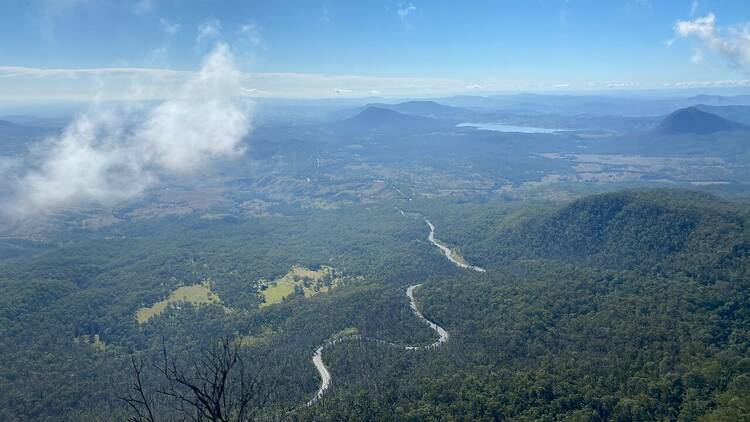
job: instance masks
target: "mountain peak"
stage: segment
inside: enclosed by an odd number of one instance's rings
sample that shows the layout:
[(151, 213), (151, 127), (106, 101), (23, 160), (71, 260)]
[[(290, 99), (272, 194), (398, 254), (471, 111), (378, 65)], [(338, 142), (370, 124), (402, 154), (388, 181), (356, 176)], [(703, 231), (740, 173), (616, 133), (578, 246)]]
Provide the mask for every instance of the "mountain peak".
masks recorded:
[(389, 109), (373, 105), (368, 105), (366, 108), (353, 118), (392, 118), (398, 116), (403, 116), (403, 114)]
[(467, 110), (442, 104), (429, 100), (413, 100), (394, 104), (387, 104), (377, 103), (369, 104), (366, 106), (381, 108), (390, 110), (405, 114), (436, 118), (456, 118), (461, 115), (465, 115)]
[(378, 106), (369, 105), (362, 111), (356, 115), (340, 123), (346, 128), (358, 130), (395, 131), (417, 131), (430, 130), (438, 128), (445, 127), (446, 123), (435, 119), (414, 115), (405, 114), (389, 109)]
[(657, 133), (661, 135), (699, 134), (708, 134), (725, 131), (750, 130), (750, 127), (744, 125), (740, 123), (726, 119), (717, 115), (704, 111), (696, 107), (689, 107), (673, 112), (664, 118), (657, 129)]

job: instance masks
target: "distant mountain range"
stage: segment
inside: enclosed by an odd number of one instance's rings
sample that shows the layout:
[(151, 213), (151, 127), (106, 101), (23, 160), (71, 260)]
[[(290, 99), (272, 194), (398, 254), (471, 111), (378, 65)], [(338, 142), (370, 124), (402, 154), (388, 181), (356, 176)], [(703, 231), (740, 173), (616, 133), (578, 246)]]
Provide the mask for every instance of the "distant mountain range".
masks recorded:
[(0, 136), (24, 136), (38, 134), (45, 131), (44, 129), (17, 124), (9, 121), (4, 120), (0, 120)]
[(721, 106), (701, 104), (694, 107), (703, 111), (720, 116), (726, 119), (741, 123), (750, 126), (750, 106), (746, 105), (729, 105)]
[(685, 99), (685, 101), (699, 104), (715, 106), (722, 106), (745, 105), (750, 104), (750, 95), (736, 95), (732, 96), (710, 95), (696, 95)]
[[(589, 152), (613, 154), (664, 155), (673, 156), (706, 156), (737, 160), (746, 157), (750, 138), (750, 126), (706, 111), (702, 108), (711, 106), (695, 106), (676, 110), (663, 118), (650, 129), (614, 137), (605, 142), (589, 145)], [(723, 106), (718, 108), (724, 110)]]
[(726, 132), (744, 130), (750, 130), (750, 127), (738, 122), (730, 120), (715, 114), (704, 111), (697, 107), (690, 107), (678, 110), (670, 114), (663, 119), (656, 130), (657, 135), (684, 135), (688, 134), (705, 135), (720, 132)]
[(750, 95), (727, 96), (713, 95), (702, 95), (687, 97), (661, 98), (652, 98), (636, 96), (571, 95), (557, 94), (553, 95), (527, 93), (486, 96), (458, 96), (435, 99), (443, 104), (451, 106), (474, 110), (511, 111), (518, 114), (545, 114), (578, 115), (582, 114), (599, 115), (627, 116), (638, 117), (663, 115), (675, 110), (701, 104), (713, 106), (724, 106), (743, 105), (750, 106)]
[(335, 128), (351, 131), (356, 131), (365, 132), (369, 131), (384, 132), (402, 132), (409, 133), (434, 130), (452, 127), (452, 123), (447, 122), (427, 117), (402, 113), (393, 110), (380, 107), (368, 106), (362, 111), (354, 116), (334, 124)]
[(395, 111), (400, 113), (432, 118), (455, 119), (459, 120), (463, 117), (474, 113), (469, 110), (462, 108), (444, 105), (434, 101), (410, 101), (394, 104), (375, 103), (366, 105), (367, 107), (373, 107)]
[(29, 144), (36, 142), (45, 136), (53, 133), (56, 129), (29, 126), (5, 120), (0, 120), (0, 155), (11, 155), (19, 153), (25, 150)]

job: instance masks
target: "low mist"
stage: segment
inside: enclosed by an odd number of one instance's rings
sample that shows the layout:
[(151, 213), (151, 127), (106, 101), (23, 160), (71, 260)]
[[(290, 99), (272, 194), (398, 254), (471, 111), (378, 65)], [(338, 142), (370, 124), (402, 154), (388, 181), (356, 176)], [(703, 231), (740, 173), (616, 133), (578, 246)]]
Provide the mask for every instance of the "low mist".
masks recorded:
[(173, 97), (153, 107), (146, 107), (135, 101), (116, 107), (107, 107), (94, 103), (87, 111), (80, 114), (57, 136), (50, 137), (33, 146), (29, 155), (18, 162), (7, 162), (0, 166), (8, 198), (2, 211), (13, 218), (22, 218), (40, 215), (72, 205), (94, 204), (109, 205), (138, 196), (148, 188), (155, 186), (166, 176), (185, 176), (209, 165), (216, 159), (237, 156), (243, 153), (243, 140), (250, 133), (252, 107), (248, 102), (237, 98), (241, 91), (240, 78), (230, 47), (219, 43), (203, 60), (201, 69), (187, 80)]

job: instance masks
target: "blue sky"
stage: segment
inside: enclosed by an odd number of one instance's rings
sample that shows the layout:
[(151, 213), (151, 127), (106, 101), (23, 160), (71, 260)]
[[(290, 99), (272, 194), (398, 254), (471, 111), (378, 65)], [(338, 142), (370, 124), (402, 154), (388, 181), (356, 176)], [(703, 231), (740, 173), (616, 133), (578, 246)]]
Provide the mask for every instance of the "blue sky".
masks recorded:
[[(247, 75), (246, 89), (256, 95), (314, 97), (380, 95), (422, 95), (480, 91), (648, 89), (687, 86), (719, 86), (748, 85), (750, 65), (750, 7), (746, 1), (638, 0), (585, 1), (569, 0), (487, 1), (343, 1), (73, 0), (5, 0), (0, 3), (0, 99), (80, 98), (102, 93), (113, 98), (124, 95), (136, 84), (154, 87), (166, 79), (180, 78), (180, 73), (165, 70), (193, 71), (200, 67), (202, 57), (219, 43), (229, 45), (238, 68)], [(153, 87), (151, 96), (159, 97), (164, 91)], [(76, 70), (64, 74), (59, 69)]]

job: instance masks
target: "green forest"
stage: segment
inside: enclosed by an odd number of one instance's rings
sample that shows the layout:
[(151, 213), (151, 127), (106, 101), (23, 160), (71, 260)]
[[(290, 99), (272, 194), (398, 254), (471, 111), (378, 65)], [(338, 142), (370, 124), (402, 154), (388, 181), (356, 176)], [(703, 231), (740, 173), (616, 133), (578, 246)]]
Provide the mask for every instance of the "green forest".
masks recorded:
[[(226, 339), (240, 340), (243, 369), (254, 376), (256, 420), (419, 420), (732, 421), (750, 418), (750, 208), (746, 201), (686, 190), (653, 189), (622, 191), (585, 196), (572, 202), (495, 200), (469, 202), (451, 199), (396, 200), (256, 218), (178, 216), (132, 221), (95, 230), (71, 229), (44, 241), (0, 240), (0, 420), (126, 420), (134, 416), (127, 400), (140, 362), (143, 385), (159, 420), (181, 420), (172, 400), (155, 393), (173, 387), (159, 370), (166, 358), (189, 373), (197, 356)], [(300, 287), (280, 302), (265, 307), (262, 289), (294, 268), (333, 268), (340, 279), (334, 288), (307, 297)], [(333, 387), (311, 406), (305, 406), (321, 385), (311, 358), (319, 344), (354, 331), (363, 339), (342, 342), (323, 351)], [(202, 302), (170, 302), (160, 314), (139, 322), (137, 311), (166, 299), (180, 287), (202, 284), (216, 296)], [(441, 347), (408, 351), (392, 345), (425, 345), (434, 342), (437, 334), (413, 315), (404, 289), (421, 282), (415, 296), (423, 315), (451, 334)], [(485, 273), (457, 268), (428, 241), (427, 216), (436, 227), (435, 236)]]

